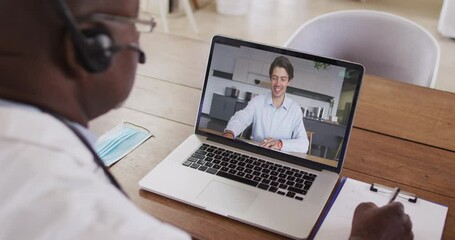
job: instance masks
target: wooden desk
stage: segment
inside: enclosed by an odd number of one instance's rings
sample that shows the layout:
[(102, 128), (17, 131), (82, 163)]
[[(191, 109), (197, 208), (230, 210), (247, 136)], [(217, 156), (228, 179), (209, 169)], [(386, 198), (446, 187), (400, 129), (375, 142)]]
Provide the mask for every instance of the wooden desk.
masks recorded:
[[(141, 37), (141, 41), (149, 60), (147, 64), (139, 67), (137, 79), (132, 93), (124, 106), (92, 121), (91, 128), (96, 134), (101, 134), (122, 121), (129, 121), (147, 127), (156, 137), (149, 140), (112, 167), (112, 171), (136, 205), (157, 218), (180, 227), (199, 239), (284, 239), (282, 236), (223, 217), (147, 192), (139, 190), (138, 181), (186, 138), (192, 133), (199, 101), (200, 91), (204, 77), (209, 43), (186, 38), (155, 33)], [(455, 186), (452, 182), (455, 169), (455, 94), (409, 85), (372, 76), (367, 76), (364, 81), (344, 169), (342, 175), (365, 181), (400, 187), (404, 190), (415, 193), (422, 198), (450, 206), (443, 237), (445, 239), (455, 239)]]

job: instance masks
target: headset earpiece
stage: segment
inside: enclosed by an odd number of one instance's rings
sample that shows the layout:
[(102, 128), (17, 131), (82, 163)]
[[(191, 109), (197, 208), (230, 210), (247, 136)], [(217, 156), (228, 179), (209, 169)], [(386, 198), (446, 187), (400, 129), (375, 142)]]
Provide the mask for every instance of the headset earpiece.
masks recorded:
[(114, 52), (114, 43), (112, 37), (106, 29), (99, 26), (89, 29), (81, 31), (78, 27), (76, 21), (72, 15), (71, 11), (65, 1), (66, 0), (54, 0), (54, 4), (61, 15), (62, 16), (65, 27), (69, 32), (73, 41), (78, 61), (84, 69), (91, 73), (98, 73), (107, 70), (111, 64)]
[(63, 19), (64, 26), (69, 32), (75, 48), (77, 60), (85, 70), (91, 73), (99, 73), (105, 71), (110, 67), (114, 54), (117, 52), (125, 49), (135, 51), (139, 54), (139, 63), (146, 63), (145, 54), (137, 45), (133, 43), (121, 45), (116, 45), (108, 30), (100, 26), (95, 27), (81, 31), (78, 26), (65, 0), (53, 0), (56, 7)]
[(99, 27), (95, 28), (87, 29), (81, 31), (82, 35), (82, 39), (73, 38), (77, 56), (79, 62), (88, 72), (95, 73), (103, 72), (109, 68), (111, 64), (113, 56), (113, 49), (114, 43), (108, 31), (102, 28)]

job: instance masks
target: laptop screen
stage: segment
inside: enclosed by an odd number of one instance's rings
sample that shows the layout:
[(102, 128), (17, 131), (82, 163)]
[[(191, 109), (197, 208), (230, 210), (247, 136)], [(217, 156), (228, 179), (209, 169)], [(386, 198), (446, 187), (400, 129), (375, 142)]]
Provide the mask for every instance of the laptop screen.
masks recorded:
[(294, 159), (293, 163), (314, 163), (328, 169), (341, 169), (346, 150), (364, 70), (362, 66), (357, 64), (298, 52), (291, 50), (228, 38), (220, 36), (214, 36), (212, 43), (196, 127), (196, 132), (208, 135), (221, 136), (232, 141), (258, 149), (263, 153), (278, 153), (286, 159)]

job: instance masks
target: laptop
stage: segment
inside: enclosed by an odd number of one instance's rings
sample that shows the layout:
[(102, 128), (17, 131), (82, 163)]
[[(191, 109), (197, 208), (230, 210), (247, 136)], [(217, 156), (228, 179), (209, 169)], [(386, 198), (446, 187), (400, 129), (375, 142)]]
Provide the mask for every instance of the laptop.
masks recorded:
[[(142, 189), (230, 218), (296, 239), (304, 239), (309, 236), (341, 173), (347, 149), (364, 70), (360, 64), (309, 54), (289, 49), (215, 35), (212, 41), (194, 132), (138, 183)], [(271, 64), (279, 57), (284, 58), (293, 66), (293, 77), (285, 89), (285, 99), (280, 106), (275, 106), (271, 99), (278, 96), (271, 75)], [(232, 132), (237, 135), (234, 139), (223, 136), (232, 120), (249, 111), (253, 115), (251, 123), (240, 132)], [(281, 112), (273, 117), (254, 112), (260, 108)], [(276, 140), (274, 147), (262, 145), (267, 136)], [(303, 144), (291, 147), (288, 143), (297, 139)], [(292, 114), (298, 117), (289, 124), (286, 116)], [(294, 125), (299, 126), (297, 130), (291, 129)], [(290, 129), (290, 137), (284, 133)]]

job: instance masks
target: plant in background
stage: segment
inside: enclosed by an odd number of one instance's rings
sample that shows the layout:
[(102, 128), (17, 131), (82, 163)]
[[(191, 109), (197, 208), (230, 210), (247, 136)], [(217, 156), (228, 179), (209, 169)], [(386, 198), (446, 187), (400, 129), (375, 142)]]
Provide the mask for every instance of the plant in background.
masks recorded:
[(314, 68), (318, 70), (324, 71), (329, 69), (330, 65), (330, 64), (318, 62), (314, 61)]

